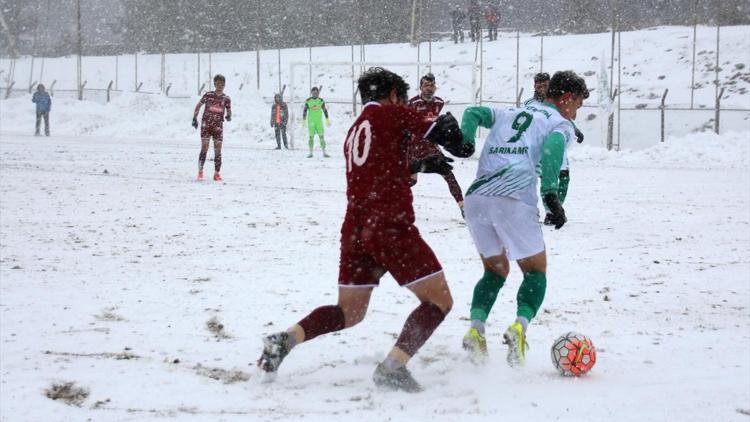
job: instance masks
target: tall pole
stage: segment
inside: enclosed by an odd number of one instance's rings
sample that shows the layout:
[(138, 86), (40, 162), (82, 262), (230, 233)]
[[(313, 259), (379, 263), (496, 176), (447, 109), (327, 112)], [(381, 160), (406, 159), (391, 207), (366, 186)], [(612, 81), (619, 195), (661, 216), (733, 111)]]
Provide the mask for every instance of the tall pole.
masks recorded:
[(544, 47), (544, 34), (541, 35), (540, 46), (540, 72), (543, 72), (543, 67)]
[(720, 56), (719, 52), (720, 42), (720, 24), (718, 12), (721, 8), (717, 8), (716, 35), (716, 51), (715, 74), (715, 98), (718, 98), (719, 94), (719, 73), (720, 69), (719, 64), (719, 60)]
[(693, 109), (694, 107), (695, 76), (696, 56), (697, 17), (697, 8), (698, 0), (694, 1), (693, 15), (694, 21), (693, 30), (692, 53), (692, 66), (691, 89), (691, 93), (690, 108)]
[(81, 22), (81, 15), (80, 0), (76, 0), (76, 21), (77, 43), (77, 83), (78, 99), (82, 101), (82, 88), (81, 90), (82, 82), (82, 45)]
[[(520, 83), (519, 77), (520, 73), (520, 30), (517, 29), (516, 44), (516, 86), (515, 95), (517, 99), (519, 95)], [(480, 39), (481, 37), (481, 30), (480, 32)]]
[[(610, 101), (614, 100), (614, 65), (615, 43), (615, 37), (617, 29), (617, 20), (619, 0), (613, 0), (612, 19), (611, 55), (610, 72), (611, 77), (610, 80), (610, 88), (609, 95)], [(607, 149), (610, 150), (613, 148), (614, 124), (614, 109), (609, 113), (608, 120), (607, 143)]]

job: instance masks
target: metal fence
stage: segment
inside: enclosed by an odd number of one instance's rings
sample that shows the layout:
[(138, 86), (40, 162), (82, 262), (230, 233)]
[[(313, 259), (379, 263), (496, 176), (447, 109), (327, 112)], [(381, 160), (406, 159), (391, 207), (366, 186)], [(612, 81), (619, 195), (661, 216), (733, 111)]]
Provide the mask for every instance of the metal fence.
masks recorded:
[[(713, 117), (709, 119), (715, 132), (720, 133), (723, 113), (739, 113), (745, 116), (750, 115), (750, 107), (722, 106), (725, 91), (720, 78), (722, 72), (720, 51), (721, 27), (717, 25), (712, 31), (715, 35), (715, 50), (698, 52), (699, 26), (693, 25), (691, 38), (686, 46), (691, 52), (690, 68), (691, 78), (689, 103), (669, 102), (669, 89), (650, 96), (661, 99), (659, 103), (622, 104), (623, 81), (622, 32), (616, 28), (610, 34), (609, 64), (605, 67), (606, 53), (598, 58), (602, 64), (602, 70), (586, 77), (608, 78), (609, 85), (606, 95), (610, 105), (606, 110), (608, 120), (606, 148), (618, 150), (621, 145), (621, 128), (628, 125), (628, 116), (650, 112), (659, 119), (659, 139), (663, 142), (672, 112), (704, 114), (713, 111)], [(103, 57), (87, 57), (76, 61), (76, 74), (84, 74), (89, 61), (106, 61), (112, 72), (106, 86), (88, 86), (85, 78), (79, 86), (56, 87), (55, 79), (48, 88), (53, 94), (105, 102), (124, 91), (163, 96), (171, 98), (182, 98), (199, 95), (211, 85), (211, 73), (218, 67), (213, 53), (194, 53), (179, 55), (142, 55), (138, 54)], [(486, 65), (489, 43), (481, 36), (472, 47), (474, 54), (470, 58), (478, 67), (478, 85), (472, 96), (473, 103), (518, 105), (523, 99), (525, 85), (530, 85), (528, 74), (566, 65), (561, 57), (565, 53), (545, 51), (545, 41), (550, 37), (544, 33), (524, 34), (512, 28), (499, 28), (499, 39), (515, 47), (502, 70)], [(223, 53), (243, 62), (243, 67), (248, 70), (238, 87), (254, 86), (269, 101), (291, 76), (286, 71), (291, 61), (298, 61), (301, 54), (305, 55), (311, 64), (308, 68), (309, 80), (313, 80), (313, 62), (327, 60), (327, 47), (308, 47), (303, 49), (268, 50), (234, 53)], [(45, 58), (10, 59), (8, 69), (0, 69), (0, 81), (4, 81), (4, 86), (0, 87), (0, 97), (5, 98), (25, 92), (31, 92), (45, 74)], [(698, 104), (695, 93), (702, 88), (695, 77), (699, 59), (705, 63), (709, 53), (712, 53), (715, 93), (710, 104)], [(413, 63), (433, 63), (433, 41), (450, 39), (451, 33), (428, 33), (426, 39), (413, 45)], [(371, 46), (363, 45), (350, 45), (351, 62), (368, 62)], [(501, 77), (514, 78), (515, 92), (493, 92), (494, 83), (484, 83)], [(32, 60), (28, 70), (28, 82), (19, 87), (21, 76), (15, 71), (18, 60)], [(175, 87), (172, 74), (195, 74), (194, 85)], [(355, 108), (356, 97), (330, 100), (330, 102), (350, 103)], [(701, 27), (701, 42), (705, 44), (707, 33), (712, 28)], [(169, 64), (173, 56), (183, 56), (178, 64)], [(132, 77), (126, 81), (121, 75), (126, 68)], [(103, 68), (101, 63), (94, 63), (93, 68)], [(598, 106), (584, 106), (591, 110)], [(155, 70), (158, 64), (158, 76)]]

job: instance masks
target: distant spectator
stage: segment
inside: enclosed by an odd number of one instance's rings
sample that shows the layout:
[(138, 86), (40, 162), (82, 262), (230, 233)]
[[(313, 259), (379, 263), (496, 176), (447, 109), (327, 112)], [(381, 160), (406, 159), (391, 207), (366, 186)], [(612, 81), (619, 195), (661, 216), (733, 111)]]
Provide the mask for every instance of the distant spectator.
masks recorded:
[(451, 12), (451, 17), (453, 32), (452, 38), (455, 44), (459, 42), (464, 43), (464, 35), (462, 27), (464, 21), (466, 17), (466, 15), (458, 4), (457, 4)]
[(497, 7), (494, 3), (489, 3), (485, 8), (485, 20), (487, 24), (488, 30), (488, 38), (490, 41), (497, 40), (497, 33), (499, 18), (499, 12)]
[(470, 33), (472, 42), (477, 41), (481, 35), (481, 21), (482, 11), (480, 6), (478, 0), (469, 0), (468, 13), (469, 22), (470, 28)]
[(43, 84), (39, 84), (37, 87), (37, 91), (33, 94), (32, 102), (36, 104), (36, 125), (35, 136), (40, 136), (40, 128), (42, 119), (44, 120), (45, 130), (45, 135), (50, 137), (49, 118), (49, 114), (51, 110), (51, 96), (47, 93)]
[(281, 150), (281, 137), (283, 137), (283, 144), (285, 149), (288, 149), (286, 129), (288, 120), (288, 108), (286, 103), (282, 99), (280, 94), (275, 94), (274, 99), (274, 103), (271, 109), (271, 118), (270, 122), (271, 126), (275, 131), (275, 136), (277, 144), (276, 150)]

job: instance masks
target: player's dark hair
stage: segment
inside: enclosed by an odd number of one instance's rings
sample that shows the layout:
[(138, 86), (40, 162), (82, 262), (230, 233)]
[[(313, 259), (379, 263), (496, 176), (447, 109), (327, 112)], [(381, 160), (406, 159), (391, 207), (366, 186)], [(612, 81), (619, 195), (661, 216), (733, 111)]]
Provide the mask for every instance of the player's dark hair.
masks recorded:
[(364, 104), (370, 101), (377, 101), (388, 97), (391, 91), (395, 89), (397, 96), (400, 101), (406, 102), (409, 85), (398, 75), (381, 67), (371, 67), (360, 76), (358, 80), (358, 87), (360, 94), (362, 103)]
[(311, 94), (314, 90), (316, 92), (320, 92), (320, 90), (317, 86), (313, 86), (311, 89)]
[(214, 84), (215, 83), (218, 81), (226, 82), (226, 81), (224, 76), (220, 74), (216, 74), (213, 79)]
[(550, 80), (550, 76), (548, 73), (544, 72), (539, 72), (541, 73), (537, 73), (534, 77), (534, 82), (536, 83), (548, 81)]
[(547, 97), (555, 99), (560, 98), (563, 94), (567, 92), (571, 93), (575, 96), (583, 96), (583, 98), (588, 98), (589, 92), (586, 86), (584, 79), (580, 77), (573, 71), (568, 70), (566, 71), (558, 71), (552, 76), (547, 93)]
[(421, 77), (420, 81), (420, 85), (424, 83), (425, 81), (435, 83), (436, 80), (434, 74), (433, 74), (430, 72)]

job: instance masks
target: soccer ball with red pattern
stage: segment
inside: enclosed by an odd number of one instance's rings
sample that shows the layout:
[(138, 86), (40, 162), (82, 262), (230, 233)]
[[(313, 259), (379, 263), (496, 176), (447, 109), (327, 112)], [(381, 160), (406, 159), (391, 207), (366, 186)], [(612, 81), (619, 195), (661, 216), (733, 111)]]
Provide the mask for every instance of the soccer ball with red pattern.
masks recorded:
[(551, 356), (553, 364), (560, 374), (566, 376), (574, 376), (578, 377), (588, 372), (594, 365), (596, 361), (596, 350), (591, 340), (584, 335), (574, 332), (568, 332), (557, 339), (554, 343), (551, 349)]

